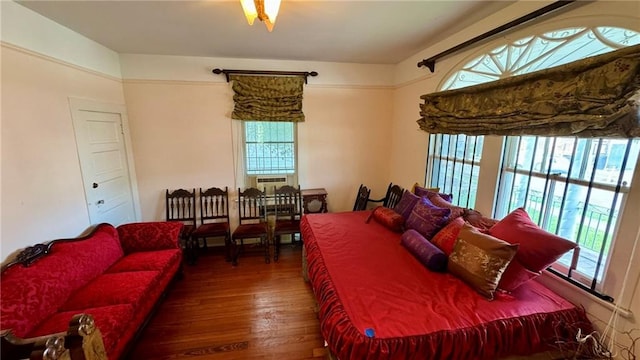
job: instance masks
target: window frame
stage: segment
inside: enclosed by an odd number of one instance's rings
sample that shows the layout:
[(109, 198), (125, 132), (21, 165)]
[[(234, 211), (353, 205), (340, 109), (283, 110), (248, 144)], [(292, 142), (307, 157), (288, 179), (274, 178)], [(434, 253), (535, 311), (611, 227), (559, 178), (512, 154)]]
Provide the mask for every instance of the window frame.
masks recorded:
[[(640, 209), (632, 205), (640, 202), (640, 166), (636, 166), (632, 176), (632, 184), (625, 196), (619, 202), (619, 215), (616, 222), (610, 227), (616, 231), (610, 237), (612, 244), (610, 251), (609, 267), (605, 271), (605, 276), (600, 287), (604, 293), (615, 294), (622, 288), (621, 279), (631, 276), (631, 281), (636, 281), (640, 276), (640, 269), (627, 269), (627, 265), (633, 259), (639, 258), (635, 253), (635, 244), (640, 241), (640, 225), (637, 220), (640, 216)], [(594, 28), (604, 26), (621, 28), (636, 32), (640, 31), (637, 25), (627, 21), (622, 21), (618, 18), (602, 16), (592, 17), (585, 16), (561, 20), (538, 25), (518, 31), (504, 39), (493, 41), (483, 46), (463, 59), (442, 77), (438, 88), (442, 88), (456, 73), (472, 60), (506, 43), (514, 43), (513, 39), (522, 39), (528, 36), (575, 27)], [(500, 167), (502, 160), (502, 150), (506, 141), (504, 137), (492, 136), (485, 136), (482, 156), (480, 162), (480, 172), (478, 182), (478, 188), (483, 190), (477, 193), (476, 210), (495, 216), (498, 201), (496, 196), (501, 174)], [(431, 140), (427, 146), (427, 169), (425, 173), (425, 184), (430, 184), (431, 180), (429, 171)], [(560, 283), (569, 284), (561, 280)], [(567, 288), (576, 288), (571, 285)]]
[[(505, 138), (503, 161), (500, 172), (499, 184), (502, 184), (510, 178), (511, 183), (499, 186), (496, 194), (494, 216), (502, 217), (521, 205), (530, 209), (532, 181), (544, 181), (543, 197), (539, 216), (530, 213), (533, 221), (546, 230), (559, 235), (561, 222), (567, 214), (563, 211), (565, 204), (570, 206), (572, 200), (567, 196), (570, 186), (576, 191), (586, 192), (583, 198), (573, 199), (586, 204), (583, 209), (578, 212), (579, 222), (574, 223), (576, 236), (566, 238), (577, 243), (582, 249), (578, 260), (589, 261), (594, 259), (593, 275), (581, 272), (589, 270), (589, 264), (578, 262), (576, 269), (570, 269), (570, 259), (560, 260), (551, 265), (551, 272), (595, 295), (608, 301), (613, 301), (612, 297), (604, 293), (603, 286), (606, 280), (622, 217), (633, 183), (633, 173), (629, 173), (631, 167), (638, 172), (637, 165), (629, 166), (627, 159), (637, 159), (640, 142), (635, 139), (623, 139), (625, 148), (625, 158), (621, 161), (615, 181), (609, 184), (597, 179), (601, 157), (603, 147), (611, 148), (615, 141), (607, 138), (580, 139), (564, 137), (511, 136)], [(608, 210), (609, 214), (619, 214), (614, 217), (609, 216), (597, 225), (592, 241), (596, 242), (597, 231), (601, 230), (604, 236), (599, 249), (590, 247), (584, 242), (592, 230), (591, 219), (587, 222), (585, 218), (589, 208), (597, 205), (595, 199), (599, 191), (603, 191), (612, 193), (605, 200), (610, 203)], [(557, 139), (571, 139), (573, 153), (566, 173), (554, 172), (551, 166)], [(556, 229), (548, 228), (554, 215), (553, 206), (547, 197), (551, 193), (556, 198), (555, 186), (563, 187), (558, 211)], [(535, 141), (529, 160), (525, 159), (522, 165), (519, 161), (523, 137)], [(511, 204), (517, 183), (527, 181), (524, 204)], [(631, 184), (625, 184), (624, 174), (631, 174)], [(541, 151), (544, 155), (538, 164), (535, 154)], [(580, 140), (584, 150), (578, 155), (576, 150), (580, 147)], [(537, 143), (543, 138), (542, 148)], [(604, 231), (599, 227), (604, 223)], [(591, 257), (585, 254), (593, 252)], [(536, 166), (541, 167), (534, 172)]]
[[(459, 135), (439, 134), (430, 134), (429, 139), (427, 155), (427, 164), (425, 174), (425, 182), (427, 187), (438, 188), (440, 192), (453, 194), (453, 204), (471, 209), (476, 203), (476, 194), (472, 194), (472, 190), (477, 191), (477, 181), (474, 189), (473, 183), (474, 181), (474, 173), (479, 179), (481, 157), (483, 149), (478, 152), (478, 144), (483, 147), (483, 139), (479, 141), (482, 136), (465, 136), (464, 143), (464, 148), (462, 157), (458, 157)], [(469, 176), (466, 197), (462, 195), (462, 193), (464, 178), (465, 166), (470, 166)], [(440, 173), (443, 167), (443, 162), (445, 172), (452, 164), (453, 170), (451, 181), (447, 182), (444, 176), (441, 181)], [(457, 165), (460, 165), (460, 169), (463, 173), (458, 182), (458, 192), (454, 191), (456, 182), (455, 175), (458, 170)], [(447, 141), (448, 145), (447, 154), (443, 157), (442, 152), (445, 136), (449, 138)], [(473, 137), (473, 151), (468, 153), (469, 146), (467, 141)], [(452, 140), (455, 135), (456, 143), (452, 155), (451, 150)], [(435, 149), (440, 143), (440, 153), (436, 154)], [(470, 155), (471, 159), (467, 159), (467, 155)], [(437, 171), (437, 175), (433, 174)], [(473, 201), (469, 200), (473, 197)], [(436, 161), (438, 164), (436, 168)]]
[[(297, 179), (299, 166), (298, 161), (298, 131), (296, 122), (285, 122), (291, 124), (293, 132), (293, 155), (293, 172), (266, 172), (266, 169), (264, 173), (250, 173), (248, 161), (247, 136), (247, 123), (251, 122), (256, 123), (264, 123), (268, 124), (273, 123), (275, 124), (283, 122), (261, 121), (242, 121), (242, 155), (244, 167), (244, 175), (247, 180), (261, 176), (269, 176), (278, 175), (292, 177), (297, 184)], [(275, 143), (291, 143), (289, 142), (272, 142)], [(258, 142), (250, 142), (252, 143), (261, 144)], [(252, 183), (250, 180), (246, 183)]]

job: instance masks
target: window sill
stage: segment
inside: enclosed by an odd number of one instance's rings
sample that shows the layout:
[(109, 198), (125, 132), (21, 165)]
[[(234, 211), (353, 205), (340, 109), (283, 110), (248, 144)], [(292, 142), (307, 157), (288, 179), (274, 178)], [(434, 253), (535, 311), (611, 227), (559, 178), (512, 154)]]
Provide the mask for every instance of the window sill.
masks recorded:
[(626, 319), (633, 319), (633, 313), (631, 310), (619, 307), (614, 303), (611, 303), (601, 299), (579, 288), (570, 284), (564, 280), (554, 275), (547, 271), (543, 271), (542, 276), (536, 279), (541, 283), (565, 298), (575, 304), (582, 305), (589, 312), (591, 305), (597, 305), (611, 312), (615, 311), (617, 306), (617, 311), (619, 315)]

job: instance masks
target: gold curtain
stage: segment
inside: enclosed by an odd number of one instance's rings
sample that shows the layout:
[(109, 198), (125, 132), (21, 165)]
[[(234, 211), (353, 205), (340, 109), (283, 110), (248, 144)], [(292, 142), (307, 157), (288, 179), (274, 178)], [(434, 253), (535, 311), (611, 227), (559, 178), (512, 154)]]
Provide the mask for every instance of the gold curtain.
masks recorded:
[(430, 133), (481, 135), (523, 135), (601, 137), (640, 137), (640, 44), (556, 67), (475, 86), (423, 95), (420, 110), (421, 119), (417, 121), (421, 129)]
[(232, 113), (232, 119), (255, 121), (274, 121), (301, 122), (305, 119), (302, 110), (302, 101), (304, 78), (297, 76), (293, 77), (271, 76), (257, 76), (231, 75), (229, 79), (233, 81), (234, 99), (234, 109)]

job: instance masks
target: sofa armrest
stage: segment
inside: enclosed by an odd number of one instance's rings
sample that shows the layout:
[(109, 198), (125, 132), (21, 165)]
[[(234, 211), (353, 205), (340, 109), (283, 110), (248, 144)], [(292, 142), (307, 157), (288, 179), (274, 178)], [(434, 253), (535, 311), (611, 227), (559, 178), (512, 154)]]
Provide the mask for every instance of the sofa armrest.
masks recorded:
[(10, 330), (1, 330), (0, 335), (0, 346), (2, 359), (9, 360), (29, 359), (34, 360), (108, 360), (100, 332), (96, 326), (91, 315), (83, 314), (77, 314), (70, 320), (68, 331), (32, 338), (24, 339), (14, 336)]
[(143, 251), (149, 251), (167, 249), (180, 249), (179, 236), (184, 224), (177, 222), (140, 222), (120, 225), (117, 229), (122, 247), (125, 253), (129, 253)]

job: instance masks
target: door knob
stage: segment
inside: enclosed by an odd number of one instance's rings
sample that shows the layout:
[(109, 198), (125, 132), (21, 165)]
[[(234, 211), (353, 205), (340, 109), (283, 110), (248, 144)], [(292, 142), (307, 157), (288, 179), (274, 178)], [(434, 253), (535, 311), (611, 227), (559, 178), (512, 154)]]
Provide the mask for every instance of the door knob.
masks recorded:
[(96, 205), (99, 205), (104, 204), (104, 200), (98, 200), (96, 203)]
[(92, 185), (92, 188), (98, 188), (99, 185), (98, 184), (94, 182)]

